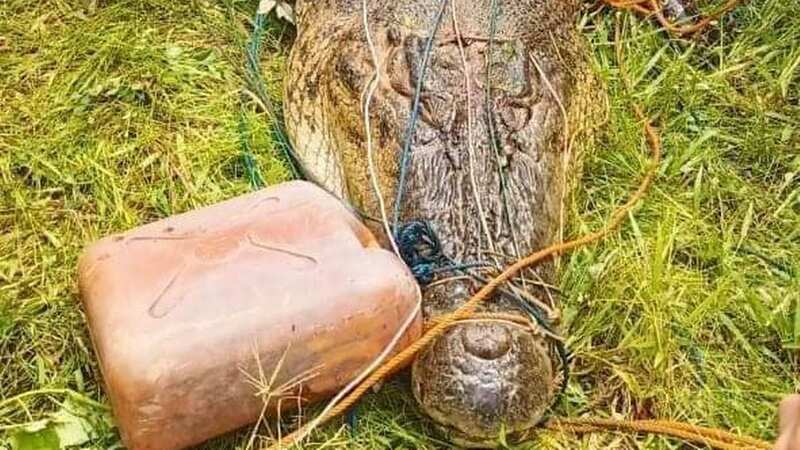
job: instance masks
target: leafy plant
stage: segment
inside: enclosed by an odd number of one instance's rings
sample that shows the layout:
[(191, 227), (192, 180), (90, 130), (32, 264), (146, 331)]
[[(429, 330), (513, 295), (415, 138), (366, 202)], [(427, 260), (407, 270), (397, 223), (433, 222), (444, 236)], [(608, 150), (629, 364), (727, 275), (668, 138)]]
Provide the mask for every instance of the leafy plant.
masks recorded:
[[(58, 410), (39, 420), (25, 424), (11, 433), (10, 442), (12, 450), (59, 450), (69, 448), (110, 448), (106, 445), (100, 446), (101, 441), (106, 441), (114, 425), (109, 413), (105, 411), (100, 413), (95, 409), (68, 398)], [(116, 439), (111, 447), (120, 447)]]

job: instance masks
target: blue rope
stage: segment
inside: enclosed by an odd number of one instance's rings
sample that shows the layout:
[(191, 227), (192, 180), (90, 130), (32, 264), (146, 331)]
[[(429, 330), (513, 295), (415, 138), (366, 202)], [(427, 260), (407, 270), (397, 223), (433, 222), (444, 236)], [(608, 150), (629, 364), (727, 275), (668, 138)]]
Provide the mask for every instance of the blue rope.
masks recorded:
[(436, 35), (441, 25), (448, 0), (442, 0), (425, 45), (421, 67), (417, 78), (410, 117), (404, 135), (396, 197), (394, 205), (392, 231), (401, 257), (408, 266), (419, 283), (425, 285), (433, 281), (435, 274), (484, 266), (486, 263), (477, 263), (457, 264), (443, 254), (439, 239), (430, 223), (422, 220), (414, 220), (404, 223), (399, 219), (405, 190), (412, 142), (419, 117), (423, 87)]
[[(267, 14), (256, 14), (253, 21), (253, 27), (247, 44), (245, 48), (245, 79), (247, 86), (265, 107), (266, 112), (274, 126), (274, 133), (280, 148), (289, 167), (293, 178), (303, 178), (292, 152), (291, 146), (283, 130), (283, 124), (280, 116), (265, 87), (266, 83), (261, 73), (259, 57), (263, 35), (267, 25)], [(238, 130), (243, 164), (252, 189), (258, 189), (264, 186), (264, 180), (260, 172), (257, 161), (253, 154), (250, 142), (251, 135), (245, 113), (245, 106), (247, 97), (243, 88), (240, 101), (241, 107), (238, 119)]]
[(345, 419), (351, 433), (355, 434), (358, 423), (358, 409), (359, 403), (357, 403), (346, 413), (346, 417)]
[(426, 285), (433, 281), (436, 275), (440, 273), (464, 270), (479, 267), (484, 267), (490, 264), (482, 262), (459, 264), (454, 262), (444, 254), (439, 238), (428, 221), (414, 220), (400, 224), (395, 239), (401, 257), (421, 285)]
[(406, 129), (404, 135), (404, 144), (401, 157), (399, 178), (396, 198), (394, 206), (393, 234), (397, 235), (399, 226), (401, 205), (405, 189), (406, 177), (410, 155), (410, 151), (419, 115), (420, 103), (423, 87), (424, 80), (426, 76), (429, 61), (436, 35), (444, 17), (444, 13), (448, 0), (442, 0), (436, 18), (435, 16), (433, 27), (428, 37), (424, 51), (422, 64), (417, 79), (411, 115)]
[(436, 35), (442, 23), (448, 0), (441, 0), (424, 48), (422, 61), (416, 82), (410, 118), (404, 133), (396, 198), (394, 203), (392, 232), (401, 257), (408, 266), (419, 283), (425, 285), (433, 281), (437, 273), (455, 270), (459, 268), (473, 266), (455, 264), (444, 255), (438, 237), (428, 221), (416, 220), (403, 223), (400, 219), (401, 208), (406, 187), (407, 176), (412, 142), (419, 117), (423, 87), (432, 53)]
[(447, 261), (442, 251), (441, 242), (429, 223), (425, 221), (411, 221), (400, 225), (396, 229), (395, 240), (401, 257), (420, 284), (425, 285), (433, 281), (435, 269)]
[(244, 112), (239, 111), (238, 124), (240, 144), (242, 154), (242, 158), (248, 180), (252, 190), (261, 189), (264, 185), (264, 181), (262, 177), (256, 161), (252, 152), (250, 141), (251, 136)]

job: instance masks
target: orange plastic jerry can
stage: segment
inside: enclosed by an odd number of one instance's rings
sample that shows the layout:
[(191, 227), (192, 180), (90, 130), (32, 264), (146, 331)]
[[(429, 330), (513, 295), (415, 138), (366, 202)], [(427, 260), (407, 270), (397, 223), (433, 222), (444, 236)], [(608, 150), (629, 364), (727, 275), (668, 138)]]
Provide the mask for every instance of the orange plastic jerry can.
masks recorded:
[[(335, 198), (307, 182), (291, 182), (179, 215), (98, 241), (85, 251), (79, 265), (80, 290), (104, 380), (125, 445), (132, 450), (169, 450), (187, 447), (258, 420), (266, 401), (267, 412), (298, 407), (297, 396), (310, 403), (331, 396), (355, 377), (382, 352), (416, 308), (421, 294), (413, 277), (399, 257), (379, 247), (373, 235)], [(416, 317), (394, 351), (404, 348), (421, 334), (421, 319)]]

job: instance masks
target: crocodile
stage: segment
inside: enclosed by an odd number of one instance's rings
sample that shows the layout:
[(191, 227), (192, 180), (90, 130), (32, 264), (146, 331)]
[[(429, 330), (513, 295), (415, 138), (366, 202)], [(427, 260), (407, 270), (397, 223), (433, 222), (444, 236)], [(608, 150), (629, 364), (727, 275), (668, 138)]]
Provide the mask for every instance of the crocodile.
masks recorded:
[[(361, 214), (388, 247), (398, 224), (425, 223), (434, 234), (447, 260), (472, 269), (439, 272), (423, 287), (422, 314), (430, 323), (464, 304), (497, 270), (530, 253), (560, 241), (565, 227), (565, 203), (575, 189), (582, 154), (591, 139), (593, 125), (602, 121), (604, 92), (591, 67), (588, 48), (578, 27), (580, 0), (298, 0), (295, 5), (297, 33), (289, 59), (284, 91), (284, 120), (295, 157), (305, 176), (346, 201)], [(481, 306), (482, 316), (456, 323), (417, 356), (411, 366), (411, 392), (422, 410), (453, 443), (469, 447), (491, 447), (501, 438), (520, 438), (537, 426), (557, 397), (564, 375), (554, 344), (559, 338), (557, 263), (550, 261), (523, 272)], [(539, 312), (538, 321), (511, 320), (507, 315), (530, 318), (530, 304)]]

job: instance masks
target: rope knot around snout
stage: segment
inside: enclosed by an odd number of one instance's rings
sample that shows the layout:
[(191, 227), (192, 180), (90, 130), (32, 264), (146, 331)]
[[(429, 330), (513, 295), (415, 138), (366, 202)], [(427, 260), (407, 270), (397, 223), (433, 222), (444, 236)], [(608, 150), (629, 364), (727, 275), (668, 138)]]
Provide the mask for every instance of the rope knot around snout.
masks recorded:
[(444, 255), (440, 239), (429, 222), (420, 220), (412, 220), (398, 226), (395, 232), (395, 240), (401, 257), (421, 285), (426, 285), (432, 282), (438, 270), (449, 264), (450, 260)]

